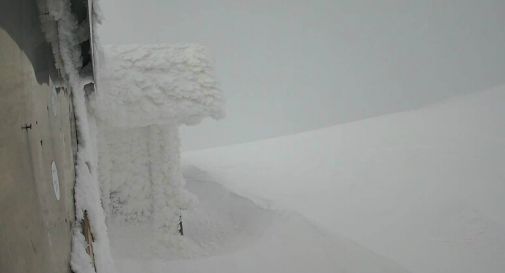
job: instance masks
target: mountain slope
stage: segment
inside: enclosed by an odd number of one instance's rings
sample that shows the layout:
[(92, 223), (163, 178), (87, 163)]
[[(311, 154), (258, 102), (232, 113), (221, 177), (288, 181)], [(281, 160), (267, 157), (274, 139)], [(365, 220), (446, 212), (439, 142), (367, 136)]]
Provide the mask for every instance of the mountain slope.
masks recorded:
[(250, 143), (185, 153), (183, 157), (186, 163), (208, 172), (215, 180), (234, 192), (251, 199), (263, 207), (294, 211), (301, 214), (313, 224), (336, 236), (344, 236), (396, 262), (412, 272), (497, 272), (502, 272), (505, 267), (505, 197), (505, 87), (499, 87), (492, 90), (458, 98), (414, 111), (397, 113), (294, 135)]

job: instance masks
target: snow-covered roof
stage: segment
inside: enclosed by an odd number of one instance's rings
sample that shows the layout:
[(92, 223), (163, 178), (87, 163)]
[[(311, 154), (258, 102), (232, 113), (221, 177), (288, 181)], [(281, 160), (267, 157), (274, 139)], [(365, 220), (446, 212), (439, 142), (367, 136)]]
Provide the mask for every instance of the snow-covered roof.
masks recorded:
[(159, 44), (155, 45), (132, 45), (104, 46), (104, 61), (99, 72), (96, 99), (96, 109), (99, 118), (105, 122), (118, 127), (137, 127), (158, 124), (176, 123), (181, 124), (195, 124), (205, 117), (219, 118), (223, 116), (223, 107), (224, 101), (213, 74), (213, 66), (204, 47), (192, 44), (186, 45), (172, 45)]

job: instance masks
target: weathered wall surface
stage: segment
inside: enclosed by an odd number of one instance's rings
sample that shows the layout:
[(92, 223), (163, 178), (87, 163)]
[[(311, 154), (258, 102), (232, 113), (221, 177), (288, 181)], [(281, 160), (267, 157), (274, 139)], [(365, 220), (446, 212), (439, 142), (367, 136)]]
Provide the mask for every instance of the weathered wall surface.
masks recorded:
[[(51, 79), (56, 77), (50, 47), (45, 41), (41, 32), (36, 5), (34, 0), (22, 0), (14, 1), (0, 0), (0, 168), (0, 272), (4, 273), (47, 273), (70, 272), (69, 261), (71, 246), (71, 229), (74, 219), (74, 202), (73, 198), (74, 170), (73, 147), (75, 147), (75, 130), (73, 124), (70, 93), (63, 88), (55, 88)], [(54, 160), (60, 185), (53, 183), (52, 166)], [(32, 128), (21, 129), (26, 124)]]

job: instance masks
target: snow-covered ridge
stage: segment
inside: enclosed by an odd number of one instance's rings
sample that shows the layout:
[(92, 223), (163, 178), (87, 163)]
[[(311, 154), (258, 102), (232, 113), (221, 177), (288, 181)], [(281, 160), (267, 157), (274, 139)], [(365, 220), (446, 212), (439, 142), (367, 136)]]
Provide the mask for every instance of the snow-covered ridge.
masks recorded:
[(181, 124), (195, 124), (205, 117), (219, 118), (223, 116), (223, 105), (224, 101), (215, 79), (212, 63), (204, 47), (195, 44), (183, 45), (126, 45), (104, 46), (104, 57), (103, 66), (100, 72), (100, 90), (97, 94), (96, 107), (99, 118), (104, 122), (116, 127), (139, 127), (154, 124), (176, 123)]

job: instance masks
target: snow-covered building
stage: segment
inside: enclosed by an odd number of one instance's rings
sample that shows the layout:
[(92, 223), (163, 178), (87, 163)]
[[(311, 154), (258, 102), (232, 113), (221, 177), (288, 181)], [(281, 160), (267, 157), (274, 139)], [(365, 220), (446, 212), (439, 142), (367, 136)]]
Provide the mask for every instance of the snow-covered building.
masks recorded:
[(96, 118), (99, 181), (101, 186), (102, 200), (108, 221), (141, 222), (152, 222), (154, 228), (162, 233), (169, 240), (177, 231), (180, 212), (190, 206), (194, 199), (184, 188), (184, 181), (180, 172), (178, 127), (182, 124), (189, 125), (196, 124), (205, 117), (220, 118), (223, 114), (223, 99), (214, 78), (212, 63), (203, 47), (196, 45), (123, 45), (104, 47), (104, 56), (98, 75), (98, 90), (93, 104)]

